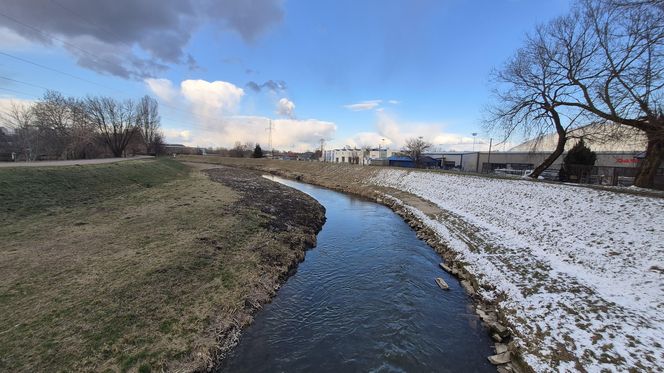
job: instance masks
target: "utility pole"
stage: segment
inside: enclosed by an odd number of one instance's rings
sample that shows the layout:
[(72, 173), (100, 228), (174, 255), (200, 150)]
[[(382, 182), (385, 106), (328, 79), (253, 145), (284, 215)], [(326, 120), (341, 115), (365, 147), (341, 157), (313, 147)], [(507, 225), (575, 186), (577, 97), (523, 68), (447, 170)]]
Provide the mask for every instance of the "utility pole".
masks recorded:
[(266, 129), (268, 132), (269, 133), (268, 138), (268, 146), (270, 149), (270, 153), (272, 160), (274, 157), (273, 147), (272, 136), (272, 130), (273, 128), (272, 121), (273, 120), (269, 119), (269, 124), (267, 128)]
[[(492, 146), (492, 138), (490, 138), (490, 143), (488, 155), (487, 162), (489, 169), (490, 170), (492, 170), (491, 162), (490, 161)], [(488, 171), (490, 172), (492, 171)]]

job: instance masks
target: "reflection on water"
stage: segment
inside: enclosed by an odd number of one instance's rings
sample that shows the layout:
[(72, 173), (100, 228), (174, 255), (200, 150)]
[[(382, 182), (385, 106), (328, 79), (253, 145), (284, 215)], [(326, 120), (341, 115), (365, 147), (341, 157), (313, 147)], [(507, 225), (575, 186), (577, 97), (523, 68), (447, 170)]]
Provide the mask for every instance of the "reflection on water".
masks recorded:
[[(279, 178), (272, 178), (311, 195), (326, 207), (327, 222), (319, 234), (317, 247), (307, 252), (305, 261), (299, 265), (297, 273), (288, 280), (271, 303), (259, 312), (254, 323), (244, 333), (238, 347), (219, 370), (228, 372), (365, 371), (445, 371), (456, 372), (495, 371), (485, 358), (491, 354), (490, 341), (470, 307), (470, 302), (457, 281), (438, 268), (439, 257), (431, 248), (417, 238), (414, 231), (386, 207), (322, 188)], [(445, 293), (434, 282), (435, 277), (443, 277), (452, 288)]]

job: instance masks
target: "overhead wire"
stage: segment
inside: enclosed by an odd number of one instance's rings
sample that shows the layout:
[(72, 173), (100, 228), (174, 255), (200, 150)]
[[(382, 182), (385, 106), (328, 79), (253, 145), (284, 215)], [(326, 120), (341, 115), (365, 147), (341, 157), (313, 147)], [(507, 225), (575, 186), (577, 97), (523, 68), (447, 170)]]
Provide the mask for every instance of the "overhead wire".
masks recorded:
[[(100, 58), (93, 53), (79, 46), (61, 39), (55, 36), (51, 33), (22, 21), (15, 18), (0, 11), (0, 15), (20, 25), (33, 31), (37, 32), (46, 37), (60, 42), (78, 50), (92, 57), (98, 62), (109, 62)], [(117, 92), (126, 94), (126, 92), (82, 77), (54, 68), (8, 53), (0, 51), (0, 55), (1, 55), (54, 72), (91, 84), (98, 86)], [(216, 121), (220, 119), (220, 118), (204, 115), (199, 113), (195, 113), (167, 103), (160, 102), (161, 105), (187, 114)], [(52, 2), (80, 17), (81, 16), (54, 0), (51, 0)], [(91, 21), (87, 21), (92, 25), (93, 25)]]

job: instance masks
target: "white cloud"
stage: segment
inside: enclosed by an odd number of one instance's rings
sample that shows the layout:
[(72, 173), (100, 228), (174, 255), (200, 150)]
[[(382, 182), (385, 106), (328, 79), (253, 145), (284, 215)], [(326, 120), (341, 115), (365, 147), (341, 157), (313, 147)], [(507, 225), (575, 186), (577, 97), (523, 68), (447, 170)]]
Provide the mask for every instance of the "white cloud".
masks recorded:
[(191, 131), (187, 130), (173, 129), (163, 129), (163, 133), (166, 139), (166, 143), (189, 143), (191, 140)]
[(347, 139), (344, 143), (344, 145), (348, 145), (352, 147), (359, 148), (370, 147), (375, 148), (380, 147), (384, 148), (392, 145), (392, 141), (379, 133), (375, 132), (360, 132)]
[(291, 101), (286, 98), (282, 98), (278, 101), (277, 108), (277, 114), (287, 117), (291, 118), (294, 116), (294, 112), (295, 104)]
[(397, 105), (401, 103), (400, 101), (396, 100), (389, 100), (388, 103), (393, 105)]
[(29, 47), (32, 43), (32, 42), (10, 29), (5, 27), (0, 27), (0, 48), (4, 50), (10, 50), (23, 49)]
[(158, 97), (163, 100), (167, 102), (172, 102), (178, 94), (177, 90), (173, 86), (172, 82), (167, 79), (157, 79), (149, 78), (144, 80), (149, 89)]
[(231, 83), (222, 81), (216, 81), (210, 82), (203, 80), (185, 80), (180, 83), (181, 93), (192, 106), (195, 113), (201, 117), (207, 117), (215, 115), (232, 113), (236, 111), (239, 105), (241, 99), (244, 94), (244, 90)]
[[(198, 128), (191, 131), (189, 139), (181, 141), (187, 145), (209, 147), (231, 147), (236, 141), (256, 143), (260, 143), (264, 150), (269, 150), (268, 143), (269, 134), (267, 130), (269, 118), (258, 116), (229, 116), (224, 118), (216, 127)], [(316, 149), (320, 138), (332, 138), (337, 128), (335, 123), (313, 119), (302, 120), (294, 119), (277, 119), (272, 121), (273, 128), (272, 132), (273, 148), (281, 150), (303, 151)]]
[[(237, 111), (245, 93), (242, 89), (230, 83), (221, 81), (209, 82), (202, 80), (185, 80), (180, 85), (180, 90), (175, 89), (170, 81), (166, 79), (145, 80), (149, 88), (162, 100), (166, 97), (184, 98), (184, 100), (174, 100), (174, 103), (184, 101), (189, 104), (192, 113), (183, 117), (180, 112), (174, 121), (170, 115), (163, 116), (163, 125), (173, 129), (164, 130), (167, 141), (193, 146), (214, 147), (230, 147), (237, 141), (243, 142), (260, 143), (264, 149), (268, 149), (268, 124), (270, 119), (266, 117), (237, 115)], [(315, 119), (300, 120), (292, 118), (295, 104), (291, 101), (283, 97), (277, 104), (278, 113), (290, 118), (272, 120), (273, 128), (272, 133), (273, 147), (277, 149), (301, 151), (314, 149), (321, 138), (332, 138), (337, 128), (334, 123)], [(176, 129), (183, 122), (193, 124), (184, 128)], [(180, 111), (188, 112), (183, 107)], [(170, 107), (164, 111), (168, 114)]]
[(375, 132), (361, 132), (354, 135), (344, 141), (343, 145), (349, 145), (358, 147), (369, 146), (378, 147), (378, 145), (388, 146), (393, 149), (401, 149), (404, 145), (407, 139), (422, 136), (424, 140), (432, 144), (431, 151), (471, 151), (475, 141), (474, 149), (484, 151), (488, 150), (489, 144), (489, 140), (478, 136), (474, 139), (469, 135), (444, 132), (445, 123), (427, 122), (403, 122), (385, 112), (376, 112)]
[(370, 110), (375, 108), (379, 106), (382, 101), (383, 100), (369, 100), (367, 101), (363, 101), (359, 103), (344, 105), (344, 107), (352, 111), (361, 111)]

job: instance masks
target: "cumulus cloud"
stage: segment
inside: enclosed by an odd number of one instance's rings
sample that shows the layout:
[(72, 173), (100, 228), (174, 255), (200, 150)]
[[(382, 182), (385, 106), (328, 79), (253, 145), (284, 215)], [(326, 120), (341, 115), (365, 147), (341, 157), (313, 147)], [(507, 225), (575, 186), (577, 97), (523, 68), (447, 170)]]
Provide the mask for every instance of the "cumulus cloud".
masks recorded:
[(398, 120), (397, 118), (384, 112), (376, 112), (375, 132), (364, 132), (358, 133), (345, 140), (344, 144), (359, 147), (369, 146), (376, 147), (380, 144), (384, 146), (388, 146), (394, 149), (400, 149), (404, 146), (407, 139), (422, 136), (424, 140), (432, 144), (431, 151), (471, 151), (475, 142), (474, 149), (484, 151), (488, 150), (489, 145), (489, 141), (479, 136), (475, 139), (471, 136), (462, 134), (445, 132), (445, 123), (425, 122), (407, 122)]
[(183, 144), (191, 142), (191, 131), (187, 130), (169, 129), (163, 129), (163, 133), (166, 139), (167, 143), (174, 143)]
[[(181, 140), (185, 145), (211, 147), (231, 147), (236, 141), (262, 144), (263, 149), (267, 150), (268, 140), (268, 133), (266, 129), (270, 119), (266, 117), (256, 116), (229, 116), (215, 124), (209, 123), (204, 127), (193, 129), (188, 140)], [(313, 119), (300, 120), (294, 119), (277, 119), (272, 121), (273, 128), (272, 132), (273, 148), (281, 150), (303, 151), (315, 149), (320, 139), (333, 137), (337, 127), (335, 123)], [(167, 136), (167, 141), (175, 141), (176, 137), (171, 137)], [(176, 129), (171, 134), (179, 134)]]
[(370, 110), (375, 108), (379, 106), (382, 101), (383, 100), (367, 100), (369, 101), (364, 101), (357, 103), (352, 104), (344, 105), (344, 107), (352, 111), (361, 111)]
[(210, 24), (218, 29), (236, 31), (245, 41), (251, 42), (271, 26), (280, 22), (283, 16), (282, 0), (257, 0), (247, 1), (225, 0), (118, 0), (112, 1), (62, 0), (47, 2), (36, 0), (4, 0), (2, 9), (10, 18), (0, 16), (0, 26), (10, 30), (28, 40), (48, 45), (56, 44), (50, 37), (20, 24), (31, 25), (58, 39), (65, 41), (64, 47), (77, 58), (78, 64), (101, 73), (115, 75), (125, 78), (138, 78), (153, 77), (171, 64), (185, 64), (190, 67), (197, 66), (194, 60), (183, 51), (196, 30), (204, 24)]
[[(268, 133), (266, 129), (270, 119), (266, 117), (236, 115), (245, 91), (229, 82), (218, 81), (210, 82), (202, 80), (186, 80), (180, 83), (179, 91), (168, 79), (146, 79), (145, 83), (150, 90), (162, 100), (166, 97), (172, 99), (175, 105), (180, 102), (186, 103), (192, 113), (184, 122), (194, 124), (189, 128), (174, 128), (178, 122), (171, 122), (168, 115), (163, 116), (164, 127), (169, 128), (165, 133), (168, 142), (182, 143), (193, 146), (217, 147), (221, 146), (230, 147), (237, 141), (257, 143), (268, 146)], [(281, 114), (290, 118), (272, 120), (273, 128), (272, 133), (274, 148), (278, 149), (300, 151), (314, 149), (321, 138), (332, 138), (337, 128), (334, 123), (315, 119), (302, 120), (293, 118), (294, 103), (283, 97), (279, 102), (278, 109)], [(166, 107), (166, 114), (172, 108)]]
[(159, 98), (167, 102), (173, 101), (178, 94), (177, 90), (173, 86), (172, 82), (167, 79), (157, 79), (149, 78), (144, 80), (150, 90)]
[(282, 98), (278, 101), (277, 106), (277, 114), (281, 115), (286, 117), (293, 118), (295, 105), (294, 103), (286, 98)]
[(244, 90), (231, 83), (222, 81), (216, 81), (210, 82), (203, 80), (186, 80), (181, 82), (180, 88), (182, 96), (190, 103), (195, 113), (202, 117), (232, 113), (236, 111), (241, 99), (244, 94)]

